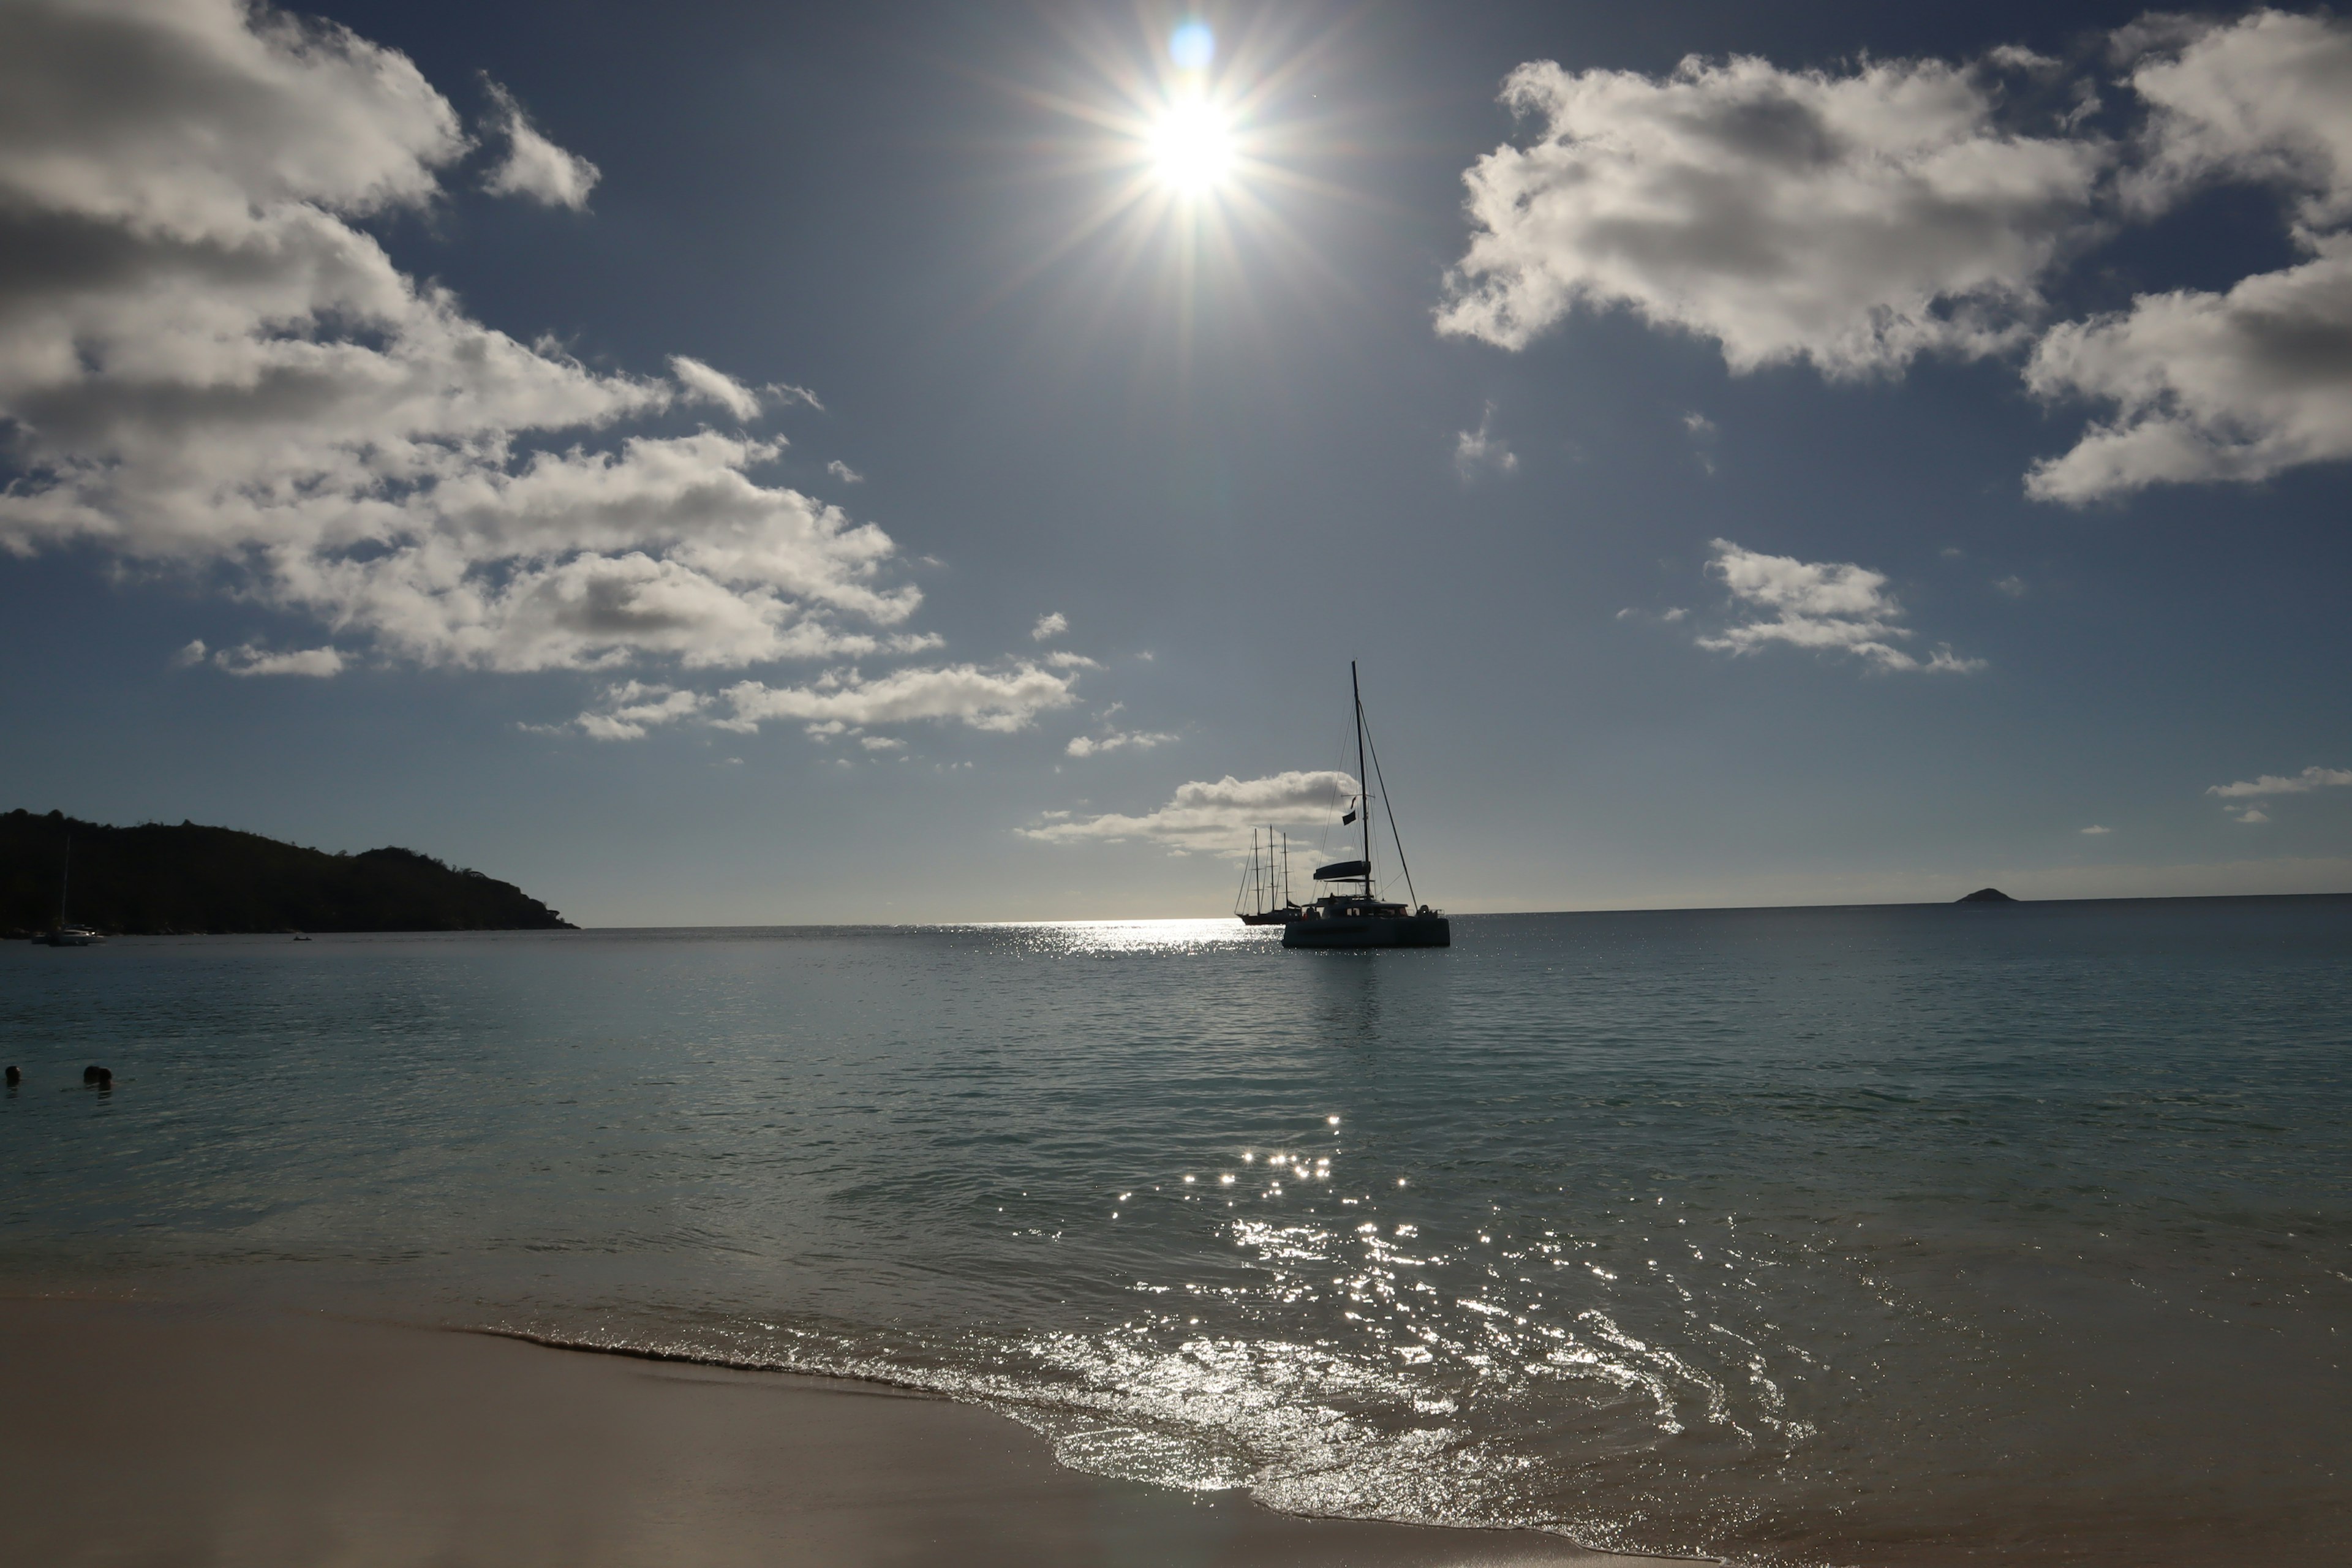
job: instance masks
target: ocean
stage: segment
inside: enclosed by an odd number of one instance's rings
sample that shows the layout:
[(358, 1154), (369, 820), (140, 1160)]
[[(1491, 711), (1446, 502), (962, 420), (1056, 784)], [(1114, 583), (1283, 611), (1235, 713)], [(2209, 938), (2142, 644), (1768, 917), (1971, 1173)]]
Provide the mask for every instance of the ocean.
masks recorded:
[(0, 1289), (286, 1303), (912, 1385), (992, 1406), (1046, 1435), (1068, 1466), (1184, 1489), (1239, 1489), (1290, 1512), (1556, 1530), (1591, 1546), (1776, 1564), (2346, 1560), (2352, 1537), (2352, 897), (1457, 917), (1451, 950), (1305, 953), (1232, 921), (122, 940), (91, 950), (0, 949), (0, 1055), (25, 1073), (0, 1101)]

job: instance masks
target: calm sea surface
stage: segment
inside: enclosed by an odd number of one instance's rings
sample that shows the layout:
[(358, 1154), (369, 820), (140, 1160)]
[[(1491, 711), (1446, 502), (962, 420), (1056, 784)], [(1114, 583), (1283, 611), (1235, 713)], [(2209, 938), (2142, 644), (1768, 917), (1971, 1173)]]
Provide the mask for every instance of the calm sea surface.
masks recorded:
[[(1243, 1488), (1281, 1509), (1447, 1523), (1547, 1525), (1597, 1546), (1820, 1563), (2345, 1561), (2352, 1542), (2352, 900), (2245, 900), (1458, 918), (1451, 951), (1306, 954), (1228, 922), (372, 937), (134, 939), (88, 951), (0, 948), (0, 1055), (26, 1070), (0, 1104), (0, 1286), (286, 1300), (903, 1382), (990, 1404), (1042, 1430), (1071, 1466), (1189, 1488)], [(79, 1086), (86, 1062), (114, 1069), (111, 1093)]]

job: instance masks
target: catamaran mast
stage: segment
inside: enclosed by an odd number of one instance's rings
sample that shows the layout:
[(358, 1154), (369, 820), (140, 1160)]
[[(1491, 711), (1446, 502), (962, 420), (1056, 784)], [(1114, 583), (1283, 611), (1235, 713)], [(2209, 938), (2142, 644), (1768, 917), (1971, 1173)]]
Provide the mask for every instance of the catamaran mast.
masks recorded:
[(1372, 868), (1372, 831), (1370, 818), (1368, 774), (1364, 763), (1363, 718), (1361, 710), (1360, 690), (1356, 661), (1350, 660), (1351, 694), (1353, 699), (1359, 763), (1360, 798), (1359, 814), (1362, 830), (1364, 871), (1363, 879), (1365, 899), (1370, 901), (1374, 893)]

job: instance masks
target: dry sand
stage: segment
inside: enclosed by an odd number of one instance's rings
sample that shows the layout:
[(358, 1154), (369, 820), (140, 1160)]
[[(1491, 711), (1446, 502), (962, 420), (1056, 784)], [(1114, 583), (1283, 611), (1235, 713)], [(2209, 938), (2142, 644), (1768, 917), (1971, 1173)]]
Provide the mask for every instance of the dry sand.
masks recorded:
[(1283, 1517), (1233, 1495), (1198, 1496), (1085, 1476), (1056, 1467), (1035, 1435), (984, 1410), (863, 1384), (548, 1350), (510, 1340), (300, 1315), (50, 1299), (0, 1301), (0, 1560), (11, 1563), (341, 1567), (382, 1564), (680, 1568), (743, 1564), (881, 1568), (918, 1564), (1360, 1568), (1630, 1568), (1654, 1561), (1589, 1553), (1542, 1533), (1453, 1531)]

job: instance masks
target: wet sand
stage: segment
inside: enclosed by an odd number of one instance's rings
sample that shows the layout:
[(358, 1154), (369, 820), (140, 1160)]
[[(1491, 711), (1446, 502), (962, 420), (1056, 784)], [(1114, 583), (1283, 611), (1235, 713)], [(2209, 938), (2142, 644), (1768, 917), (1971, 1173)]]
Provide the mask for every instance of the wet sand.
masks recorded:
[(376, 1565), (717, 1568), (1121, 1565), (1185, 1568), (1631, 1568), (1655, 1561), (1591, 1553), (1542, 1533), (1453, 1531), (1281, 1516), (1232, 1494), (1201, 1496), (1085, 1476), (1054, 1465), (1042, 1438), (989, 1411), (865, 1384), (551, 1350), (503, 1338), (288, 1314), (45, 1298), (0, 1301), (0, 1537), (9, 1561), (47, 1564)]

